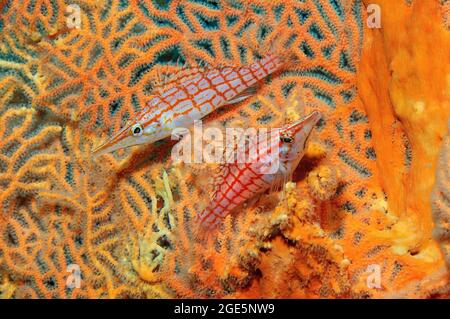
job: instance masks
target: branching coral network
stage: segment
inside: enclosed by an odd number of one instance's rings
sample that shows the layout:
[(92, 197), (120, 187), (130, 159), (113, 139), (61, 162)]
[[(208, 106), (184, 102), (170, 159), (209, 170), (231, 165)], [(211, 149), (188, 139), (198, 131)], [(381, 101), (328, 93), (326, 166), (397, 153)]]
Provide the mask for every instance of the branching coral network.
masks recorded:
[[(416, 43), (413, 66), (422, 77), (432, 77), (429, 58), (430, 42), (420, 40), (420, 25), (427, 24), (432, 35), (448, 45), (448, 32), (442, 18), (446, 6), (436, 3), (374, 1), (386, 12), (398, 12), (399, 19), (385, 13), (383, 30), (365, 28), (366, 1), (353, 0), (259, 1), (175, 1), (72, 1), (80, 10), (79, 28), (67, 25), (69, 2), (61, 0), (0, 1), (0, 297), (92, 298), (151, 297), (380, 297), (392, 294), (426, 297), (437, 293), (444, 294), (447, 281), (441, 249), (446, 252), (448, 206), (445, 202), (448, 152), (441, 151), (438, 173), (423, 177), (420, 169), (435, 172), (439, 148), (446, 129), (435, 118), (448, 113), (448, 96), (443, 95), (439, 74), (431, 91), (423, 82), (401, 82), (409, 76), (402, 64), (412, 37)], [(207, 172), (215, 167), (186, 165), (170, 161), (171, 142), (166, 140), (148, 146), (122, 150), (94, 160), (90, 150), (134, 116), (157, 90), (158, 78), (178, 71), (183, 67), (249, 64), (262, 55), (281, 34), (283, 39), (281, 49), (291, 52), (299, 61), (261, 83), (255, 97), (216, 112), (204, 121), (225, 126), (237, 121), (253, 127), (274, 127), (317, 109), (324, 115), (316, 128), (298, 170), (282, 192), (263, 197), (225, 219), (222, 228), (213, 237), (196, 232), (194, 217), (208, 203)], [(71, 264), (80, 268), (81, 280), (79, 287), (68, 286)], [(380, 286), (373, 287), (367, 284), (371, 269), (380, 269)], [(431, 206), (437, 223), (436, 240), (432, 240)], [(412, 18), (425, 12), (441, 17), (428, 20)], [(391, 52), (384, 51), (385, 40), (393, 45)], [(407, 21), (415, 21), (414, 28), (406, 31)], [(406, 29), (400, 36), (395, 23)]]

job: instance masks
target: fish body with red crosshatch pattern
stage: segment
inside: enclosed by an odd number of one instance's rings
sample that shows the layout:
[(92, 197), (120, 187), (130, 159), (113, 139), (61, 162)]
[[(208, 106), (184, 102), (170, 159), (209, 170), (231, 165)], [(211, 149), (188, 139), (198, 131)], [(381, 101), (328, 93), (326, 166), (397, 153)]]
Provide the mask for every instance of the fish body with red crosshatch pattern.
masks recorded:
[(261, 59), (247, 66), (215, 68), (206, 70), (192, 69), (187, 76), (180, 73), (170, 85), (160, 87), (157, 94), (151, 99), (133, 121), (129, 123), (111, 138), (94, 150), (94, 155), (98, 156), (119, 149), (135, 145), (154, 142), (170, 136), (175, 128), (188, 128), (193, 125), (195, 120), (199, 120), (222, 106), (240, 102), (252, 95), (256, 84), (269, 75), (280, 69), (284, 60), (275, 54), (268, 54)]

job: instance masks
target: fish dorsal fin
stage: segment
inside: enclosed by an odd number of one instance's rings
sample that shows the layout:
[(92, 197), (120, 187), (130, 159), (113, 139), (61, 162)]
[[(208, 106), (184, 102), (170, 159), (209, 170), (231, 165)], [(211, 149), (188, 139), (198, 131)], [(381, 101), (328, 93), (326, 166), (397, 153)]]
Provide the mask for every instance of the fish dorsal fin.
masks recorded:
[(208, 70), (207, 66), (199, 64), (187, 63), (181, 64), (177, 61), (176, 65), (171, 66), (167, 65), (163, 65), (158, 67), (156, 71), (156, 76), (153, 81), (153, 87), (155, 91), (161, 94), (164, 91), (172, 87), (180, 85), (182, 82), (187, 81), (195, 77), (199, 74)]
[(233, 152), (229, 152), (229, 154), (227, 154), (226, 149), (227, 146), (222, 150), (223, 154), (222, 158), (223, 162), (218, 164), (215, 170), (214, 169), (214, 173), (212, 181), (212, 200), (215, 197), (220, 187), (220, 186), (224, 181), (227, 175), (229, 174), (230, 166), (234, 164), (233, 158), (232, 157), (237, 147), (237, 143), (234, 143), (235, 144), (230, 147), (233, 147)]
[(164, 91), (172, 87), (179, 86), (183, 82), (191, 79), (195, 77), (199, 74), (206, 71), (204, 67), (197, 65), (191, 65), (185, 64), (180, 67), (173, 68), (168, 66), (163, 66), (157, 69), (156, 76), (153, 81), (153, 89), (160, 94)]
[[(212, 181), (212, 196), (215, 196), (221, 184), (223, 183), (224, 179), (229, 172), (231, 165), (236, 165), (236, 158), (234, 157), (242, 139), (246, 136), (240, 133), (246, 129), (244, 128), (248, 126), (246, 122), (240, 119), (235, 119), (225, 125), (226, 127), (222, 124), (217, 121), (210, 122), (204, 129), (208, 127), (212, 127), (219, 128), (222, 132), (222, 136), (224, 139), (224, 146), (222, 150), (222, 156), (221, 158), (222, 162), (217, 164), (214, 170)], [(226, 132), (226, 128), (231, 128), (242, 129), (240, 130), (236, 130), (237, 133), (231, 142), (231, 145), (227, 145), (226, 143), (231, 141), (227, 141)]]
[(213, 70), (221, 70), (227, 68), (231, 68), (236, 67), (225, 63), (221, 63), (214, 66), (202, 64), (191, 64), (185, 63), (184, 65), (171, 67), (169, 66), (160, 66), (156, 71), (156, 76), (152, 82), (154, 90), (160, 94), (164, 91), (172, 87), (178, 86), (182, 83), (191, 79), (195, 77), (199, 74)]

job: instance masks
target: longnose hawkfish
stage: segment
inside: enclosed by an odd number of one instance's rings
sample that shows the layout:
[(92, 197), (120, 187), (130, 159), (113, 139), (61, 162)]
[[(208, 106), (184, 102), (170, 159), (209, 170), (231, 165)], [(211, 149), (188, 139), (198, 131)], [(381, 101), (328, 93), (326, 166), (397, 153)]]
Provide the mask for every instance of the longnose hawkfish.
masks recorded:
[[(197, 217), (201, 225), (208, 229), (214, 228), (224, 218), (237, 207), (258, 195), (281, 186), (290, 179), (304, 154), (307, 141), (315, 125), (322, 116), (319, 112), (315, 111), (306, 117), (279, 129), (279, 134), (271, 134), (267, 141), (259, 139), (255, 142), (257, 153), (250, 162), (234, 162), (222, 164), (218, 173), (214, 179), (214, 189), (211, 202)], [(244, 152), (250, 152), (253, 148), (246, 146)], [(268, 167), (271, 165), (277, 165), (277, 167)], [(252, 158), (247, 154), (245, 158)], [(276, 153), (270, 150), (279, 150)]]
[(130, 122), (108, 140), (94, 150), (94, 157), (126, 147), (147, 143), (152, 143), (170, 136), (175, 128), (188, 128), (193, 125), (195, 120), (199, 120), (222, 106), (240, 102), (252, 95), (258, 82), (279, 69), (285, 61), (281, 56), (274, 54), (268, 54), (261, 59), (247, 66), (215, 68), (207, 70), (199, 70), (192, 72), (188, 78), (180, 80), (167, 89), (161, 88), (159, 93), (155, 95), (137, 115), (134, 120)]

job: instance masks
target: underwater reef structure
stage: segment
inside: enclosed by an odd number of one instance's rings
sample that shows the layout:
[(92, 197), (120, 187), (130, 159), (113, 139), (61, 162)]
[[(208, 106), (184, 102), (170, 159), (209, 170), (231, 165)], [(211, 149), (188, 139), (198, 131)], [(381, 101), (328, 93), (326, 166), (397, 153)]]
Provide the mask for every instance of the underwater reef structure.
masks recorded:
[[(330, 298), (449, 297), (449, 166), (450, 64), (449, 1), (328, 0), (220, 0), (105, 0), (99, 1), (77, 0), (0, 0), (0, 298)], [(256, 95), (238, 104), (224, 107), (205, 119), (205, 124), (275, 127), (316, 110), (323, 114), (292, 181), (286, 184), (282, 195), (273, 192), (227, 217), (214, 236), (198, 236), (194, 218), (208, 203), (208, 183), (201, 184), (215, 167), (171, 161), (172, 140), (164, 140), (151, 145), (125, 149), (94, 159), (92, 149), (131, 119), (149, 99), (159, 79), (180, 69), (182, 65), (243, 65), (258, 59), (271, 41), (282, 34), (283, 49), (292, 51), (300, 62), (263, 80)], [(381, 28), (367, 28), (367, 8), (374, 3), (381, 8)], [(81, 282), (76, 288), (67, 283), (74, 265), (79, 271)], [(78, 26), (67, 22), (79, 13)]]

